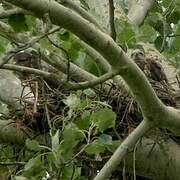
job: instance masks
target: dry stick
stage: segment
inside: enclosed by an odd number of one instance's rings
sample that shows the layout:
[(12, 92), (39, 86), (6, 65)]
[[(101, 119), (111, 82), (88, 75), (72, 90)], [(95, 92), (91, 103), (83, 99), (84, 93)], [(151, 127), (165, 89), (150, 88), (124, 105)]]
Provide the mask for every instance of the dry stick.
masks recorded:
[(28, 162), (0, 162), (0, 166), (15, 166), (20, 165), (24, 165)]
[(114, 12), (115, 8), (114, 5), (114, 1), (113, 0), (109, 0), (109, 17), (110, 31), (110, 36), (114, 39), (112, 40), (116, 40), (116, 33), (114, 21)]

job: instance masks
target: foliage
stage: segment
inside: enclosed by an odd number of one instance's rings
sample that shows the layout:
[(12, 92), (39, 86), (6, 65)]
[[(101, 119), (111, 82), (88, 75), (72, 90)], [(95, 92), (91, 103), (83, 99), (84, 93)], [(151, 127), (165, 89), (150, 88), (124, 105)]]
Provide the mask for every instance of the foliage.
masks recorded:
[[(65, 92), (58, 89), (53, 90), (41, 82), (43, 88), (39, 90), (41, 94), (40, 100), (45, 101), (48, 99), (53, 101), (52, 105), (47, 103), (48, 107), (51, 112), (49, 119), (44, 107), (46, 102), (43, 105), (44, 110), (40, 109), (41, 117), (44, 126), (45, 132), (41, 129), (36, 127), (38, 132), (43, 136), (42, 141), (37, 138), (30, 137), (27, 139), (23, 148), (8, 146), (1, 146), (0, 155), (1, 161), (21, 161), (25, 163), (12, 167), (6, 167), (0, 168), (0, 174), (8, 175), (9, 171), (13, 179), (18, 180), (23, 180), (48, 179), (49, 175), (53, 179), (65, 179), (82, 180), (87, 178), (81, 175), (86, 173), (87, 169), (93, 165), (98, 167), (98, 162), (103, 162), (103, 157), (112, 153), (121, 142), (120, 138), (114, 135), (114, 131), (123, 127), (118, 116), (122, 116), (122, 112), (115, 113), (115, 107), (118, 107), (118, 103), (113, 106), (114, 101), (109, 105), (104, 99), (103, 95), (92, 89), (88, 89), (76, 91)], [(130, 49), (136, 49), (142, 42), (153, 44), (160, 51), (178, 68), (180, 67), (180, 38), (176, 38), (180, 36), (180, 3), (175, 1), (172, 4), (170, 0), (159, 1), (159, 4), (151, 10), (142, 26), (139, 27), (121, 19), (116, 18), (115, 23), (117, 34), (117, 42), (126, 52)], [(58, 32), (45, 36), (38, 41), (40, 47), (45, 48), (47, 55), (51, 55), (52, 52), (67, 59), (67, 63), (73, 62), (94, 75), (100, 76), (103, 72), (103, 68), (98, 66), (96, 62), (92, 61), (92, 57), (85, 50), (81, 42), (70, 32), (62, 28)], [(0, 29), (1, 34), (0, 55), (3, 57), (7, 49), (14, 48), (14, 44), (6, 37), (12, 37), (12, 35), (19, 36), (26, 40), (27, 34), (30, 39), (23, 44), (24, 49), (31, 39), (39, 37), (47, 31), (48, 27), (47, 28), (43, 20), (38, 20), (29, 15), (16, 14), (3, 21), (8, 24), (13, 30), (7, 33), (1, 24)], [(23, 123), (29, 128), (34, 127), (33, 117), (28, 119), (23, 113), (18, 118), (14, 115), (15, 120), (23, 118)], [(80, 0), (80, 4), (85, 10), (89, 11), (89, 6), (86, 0)], [(1, 11), (11, 8), (7, 5), (1, 6)], [(136, 114), (131, 112), (128, 114), (139, 116), (139, 110)], [(2, 104), (1, 112), (5, 112)], [(96, 14), (91, 9), (90, 13)], [(125, 137), (125, 134), (120, 134), (120, 136)], [(11, 112), (6, 113), (12, 116)], [(21, 47), (21, 42), (17, 45)], [(126, 116), (125, 112), (122, 119)], [(121, 2), (121, 5), (125, 3)]]

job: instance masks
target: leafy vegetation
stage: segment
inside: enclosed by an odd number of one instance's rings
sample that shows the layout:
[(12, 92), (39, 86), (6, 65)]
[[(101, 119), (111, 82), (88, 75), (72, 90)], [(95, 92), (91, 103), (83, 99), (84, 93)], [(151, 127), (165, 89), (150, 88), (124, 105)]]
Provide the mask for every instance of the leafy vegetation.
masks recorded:
[[(99, 77), (104, 74), (106, 70), (92, 54), (87, 50), (87, 46), (71, 32), (63, 28), (58, 28), (54, 25), (50, 23), (49, 17), (44, 17), (40, 19), (33, 17), (31, 13), (24, 11), (3, 17), (2, 13), (14, 9), (13, 5), (3, 1), (1, 5), (0, 12), (1, 21), (0, 22), (0, 54), (1, 58), (6, 64), (23, 66), (40, 70), (53, 74), (38, 75), (39, 71), (35, 73), (27, 73), (26, 70), (19, 72), (14, 71), (15, 76), (21, 80), (22, 86), (17, 99), (5, 100), (0, 107), (2, 121), (11, 119), (10, 126), (17, 128), (17, 137), (23, 136), (22, 141), (15, 145), (10, 143), (1, 144), (0, 157), (1, 164), (0, 173), (0, 179), (29, 180), (48, 179), (79, 180), (92, 179), (102, 167), (106, 161), (122, 142), (137, 126), (143, 120), (143, 116), (137, 103), (124, 86), (121, 89), (111, 81), (106, 82), (92, 88), (87, 88), (78, 90), (68, 89), (66, 85), (70, 81), (74, 83), (80, 81), (77, 77), (84, 78), (84, 74), (76, 74), (78, 70), (70, 72), (73, 65), (77, 66), (82, 70), (88, 72), (93, 76)], [(115, 18), (116, 42), (128, 55), (135, 49), (140, 49), (148, 54), (150, 50), (160, 52), (179, 72), (180, 64), (180, 3), (176, 1), (165, 0), (156, 2), (141, 26), (133, 24), (128, 21), (118, 17)], [(178, 107), (179, 103), (174, 94), (172, 99), (169, 89), (161, 84), (156, 84), (151, 78), (147, 76), (160, 99), (167, 105)], [(88, 1), (80, 0), (78, 5), (88, 12), (93, 14), (102, 24), (101, 18), (96, 16), (95, 10), (90, 8)], [(29, 99), (23, 93), (25, 87), (30, 87), (32, 95), (35, 95), (36, 103), (26, 103)], [(111, 177), (115, 179), (121, 178), (122, 174), (117, 170)], [(1, 101), (4, 101), (2, 97), (12, 93), (13, 87), (6, 86), (10, 93), (0, 95)], [(11, 80), (0, 74), (0, 84), (3, 78), (7, 85)], [(127, 6), (124, 1), (120, 1), (123, 10), (127, 11)], [(15, 57), (18, 53), (22, 53), (21, 59), (17, 62)], [(26, 65), (22, 56), (30, 53), (30, 58), (25, 57)], [(161, 135), (164, 134), (163, 139), (169, 135), (162, 130)], [(61, 67), (55, 62), (56, 58), (60, 59), (59, 63)], [(3, 66), (0, 61), (0, 66), (2, 69), (9, 66)], [(6, 137), (1, 136), (6, 142)], [(17, 102), (20, 107), (15, 106)], [(147, 134), (147, 139), (151, 136)], [(15, 136), (12, 133), (10, 137)], [(62, 68), (63, 63), (66, 65)], [(128, 173), (124, 176), (128, 177)]]

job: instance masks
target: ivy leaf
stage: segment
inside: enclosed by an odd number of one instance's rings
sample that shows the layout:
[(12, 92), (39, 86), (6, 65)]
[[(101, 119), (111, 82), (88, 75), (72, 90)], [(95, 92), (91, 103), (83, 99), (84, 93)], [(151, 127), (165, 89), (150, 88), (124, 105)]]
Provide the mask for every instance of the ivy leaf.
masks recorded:
[(107, 129), (110, 128), (116, 127), (115, 126), (116, 115), (111, 109), (105, 108), (102, 109), (94, 113), (91, 118), (92, 118), (91, 120), (95, 123), (100, 131), (101, 132), (102, 132)]
[(28, 30), (28, 25), (27, 27), (25, 16), (22, 14), (16, 14), (14, 15), (13, 15), (8, 18), (8, 22), (14, 30), (14, 31), (19, 32), (29, 31)]

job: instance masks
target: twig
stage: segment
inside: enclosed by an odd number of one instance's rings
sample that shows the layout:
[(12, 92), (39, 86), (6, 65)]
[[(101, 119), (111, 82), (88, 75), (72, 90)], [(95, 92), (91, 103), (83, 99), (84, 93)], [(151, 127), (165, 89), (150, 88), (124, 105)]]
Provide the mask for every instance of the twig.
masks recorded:
[(168, 35), (168, 37), (179, 37), (180, 35), (180, 34), (171, 34), (173, 35)]
[(20, 50), (21, 51), (22, 51), (29, 48), (30, 47), (31, 47), (42, 39), (48, 36), (49, 35), (54, 33), (60, 30), (60, 27), (55, 27), (57, 28), (54, 28), (51, 30), (47, 32), (46, 32), (43, 34), (35, 38), (34, 38), (28, 42), (28, 43), (24, 45), (19, 48)]
[(2, 67), (0, 68), (3, 69), (7, 69), (17, 71), (24, 73), (25, 72), (30, 74), (34, 74), (45, 77), (46, 78), (50, 78), (52, 74), (52, 73), (47, 72), (33, 68), (22, 66), (7, 64)]
[(123, 171), (122, 172), (123, 176), (123, 180), (126, 180), (126, 162), (124, 158), (123, 163)]
[(133, 170), (134, 180), (136, 180), (136, 171), (135, 167), (136, 163), (136, 156), (135, 158), (137, 146), (139, 143), (139, 142), (138, 140), (134, 148), (133, 155)]
[(37, 109), (38, 95), (38, 82), (36, 80), (35, 85), (35, 98), (34, 102), (33, 111), (35, 113), (37, 113)]
[(115, 72), (113, 72), (107, 73), (93, 80), (80, 83), (67, 83), (67, 87), (72, 90), (74, 90), (85, 89), (90, 88), (99, 84), (101, 84), (106, 81), (110, 79), (119, 74), (119, 72), (117, 71)]
[(166, 22), (166, 18), (164, 18), (163, 21), (163, 40), (161, 45), (160, 52), (163, 52), (164, 50), (164, 48), (166, 44), (167, 33), (167, 29), (166, 26), (167, 26)]
[(114, 1), (113, 0), (109, 0), (109, 17), (110, 31), (110, 36), (114, 39), (112, 40), (116, 40), (116, 33), (114, 21), (114, 12), (115, 8), (114, 5)]
[(48, 35), (47, 37), (50, 43), (56, 47), (57, 48), (63, 51), (66, 56), (67, 60), (67, 73), (66, 71), (67, 77), (67, 82), (69, 82), (70, 78), (70, 66), (71, 64), (69, 55), (67, 51), (62, 47), (52, 41)]
[(25, 165), (27, 163), (25, 162), (0, 162), (0, 166), (12, 166), (21, 165)]

